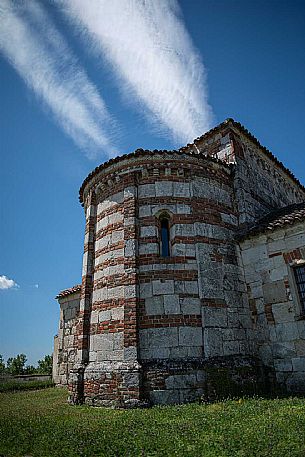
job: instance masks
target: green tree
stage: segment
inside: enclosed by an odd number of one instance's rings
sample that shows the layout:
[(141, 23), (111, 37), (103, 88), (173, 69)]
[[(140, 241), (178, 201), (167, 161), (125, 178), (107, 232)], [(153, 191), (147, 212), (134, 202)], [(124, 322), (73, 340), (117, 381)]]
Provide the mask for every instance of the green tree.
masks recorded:
[(38, 360), (38, 365), (37, 372), (41, 374), (52, 374), (52, 367), (53, 359), (52, 355), (46, 355), (43, 360)]
[(0, 353), (0, 374), (6, 373), (5, 372), (6, 370), (4, 360), (2, 355)]
[(25, 367), (24, 374), (27, 374), (28, 375), (37, 373), (37, 368), (32, 365), (28, 365)]
[(25, 354), (18, 354), (17, 356), (13, 358), (9, 358), (7, 361), (7, 370), (11, 375), (15, 375), (24, 374), (25, 366), (27, 359)]

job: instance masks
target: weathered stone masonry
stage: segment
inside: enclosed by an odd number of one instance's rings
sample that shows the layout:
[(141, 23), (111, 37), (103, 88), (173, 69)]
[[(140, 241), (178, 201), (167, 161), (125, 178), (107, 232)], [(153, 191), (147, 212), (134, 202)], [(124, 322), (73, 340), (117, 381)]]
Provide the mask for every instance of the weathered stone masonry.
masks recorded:
[[(61, 316), (61, 326), (68, 329), (70, 338), (58, 336), (61, 346), (55, 369), (62, 374), (57, 383), (68, 382), (71, 403), (85, 402), (94, 405), (136, 406), (144, 403), (163, 404), (190, 401), (202, 396), (212, 397), (219, 389), (217, 378), (221, 375), (242, 388), (250, 383), (254, 390), (266, 383), (266, 373), (276, 373), (278, 383), (290, 388), (298, 383), (288, 381), (287, 373), (276, 359), (272, 343), (270, 300), (261, 304), (262, 311), (256, 312), (258, 304), (253, 301), (253, 277), (252, 270), (266, 266), (253, 266), (247, 255), (247, 241), (240, 242), (240, 232), (274, 209), (305, 200), (305, 190), (293, 176), (239, 124), (230, 119), (179, 151), (139, 151), (109, 161), (97, 168), (86, 178), (80, 191), (80, 198), (86, 212), (86, 229), (81, 291), (79, 308), (72, 324), (66, 324), (65, 317)], [(168, 222), (169, 240), (169, 255), (162, 257), (162, 221), (165, 217)], [(69, 289), (58, 296), (62, 307), (70, 294)], [(69, 353), (74, 354), (68, 366), (66, 361)], [(253, 256), (255, 263), (259, 258), (259, 250)], [(298, 351), (292, 358), (303, 358)]]

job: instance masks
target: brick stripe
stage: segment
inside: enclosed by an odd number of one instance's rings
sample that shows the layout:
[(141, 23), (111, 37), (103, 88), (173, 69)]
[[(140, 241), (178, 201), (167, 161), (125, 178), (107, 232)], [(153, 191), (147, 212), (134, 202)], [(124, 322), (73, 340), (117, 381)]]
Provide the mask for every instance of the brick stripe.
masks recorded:
[(112, 216), (115, 214), (123, 214), (122, 203), (118, 203), (118, 204), (113, 205), (109, 208), (102, 211), (97, 214), (97, 222), (98, 222), (107, 216)]
[(168, 271), (164, 270), (160, 270), (156, 271), (143, 272), (139, 273), (139, 282), (144, 283), (149, 282), (154, 279), (164, 279), (164, 280), (168, 279), (184, 281), (197, 280), (198, 276), (198, 270), (172, 270)]
[(123, 219), (122, 221), (114, 223), (115, 224), (110, 224), (106, 226), (99, 230), (96, 234), (95, 240), (97, 241), (106, 236), (114, 231), (118, 230), (122, 230), (123, 224)]
[(95, 252), (95, 259), (104, 254), (110, 253), (110, 252), (118, 250), (124, 248), (124, 240), (122, 240), (118, 242), (104, 248), (100, 249)]
[(201, 315), (193, 315), (173, 314), (171, 315), (149, 315), (151, 316), (141, 315), (139, 317), (139, 328), (142, 329), (151, 328), (174, 327), (180, 327), (184, 326), (195, 327), (202, 327), (202, 320)]
[(187, 263), (187, 260), (194, 260), (197, 258), (194, 256), (175, 256), (163, 258), (156, 254), (143, 254), (138, 256), (140, 266), (141, 265), (146, 265), (155, 264), (164, 265), (179, 264), (183, 264)]

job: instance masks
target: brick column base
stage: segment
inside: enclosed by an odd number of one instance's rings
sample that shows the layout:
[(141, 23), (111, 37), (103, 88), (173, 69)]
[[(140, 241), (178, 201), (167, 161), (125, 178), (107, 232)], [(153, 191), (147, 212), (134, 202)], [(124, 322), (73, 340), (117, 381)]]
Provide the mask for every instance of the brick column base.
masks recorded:
[(146, 402), (142, 401), (141, 396), (140, 388), (142, 377), (142, 372), (141, 365), (137, 362), (108, 361), (88, 363), (84, 372), (83, 384), (84, 388), (83, 395), (83, 400), (85, 404), (96, 406), (102, 406), (122, 408), (142, 407), (147, 406)]
[(68, 380), (68, 387), (69, 393), (68, 402), (73, 405), (83, 404), (84, 394), (84, 378), (85, 364), (76, 364), (70, 372)]

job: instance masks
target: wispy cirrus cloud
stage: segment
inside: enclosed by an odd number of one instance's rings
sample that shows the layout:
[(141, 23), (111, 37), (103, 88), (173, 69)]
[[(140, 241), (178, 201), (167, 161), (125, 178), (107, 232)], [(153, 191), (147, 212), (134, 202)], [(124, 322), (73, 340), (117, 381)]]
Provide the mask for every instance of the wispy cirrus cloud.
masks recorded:
[(94, 49), (109, 61), (113, 68), (125, 96), (135, 101), (142, 112), (146, 113), (159, 129), (170, 131), (175, 141), (186, 142), (203, 133), (211, 127), (212, 112), (207, 100), (206, 76), (204, 67), (200, 57), (194, 46), (181, 18), (179, 6), (176, 0), (91, 0), (85, 8), (83, 0), (59, 0), (58, 4)]
[(4, 275), (0, 275), (0, 290), (4, 290), (14, 288), (19, 288), (18, 284), (14, 281), (15, 280), (10, 279)]
[(56, 121), (73, 140), (80, 147), (90, 155), (102, 151), (107, 154), (113, 155), (114, 151), (107, 128), (111, 129), (112, 120), (103, 100), (74, 55), (62, 35), (55, 26), (45, 9), (36, 0), (26, 1), (18, 1), (0, 0), (0, 17), (1, 21), (0, 34), (0, 50), (27, 84), (52, 112)]

